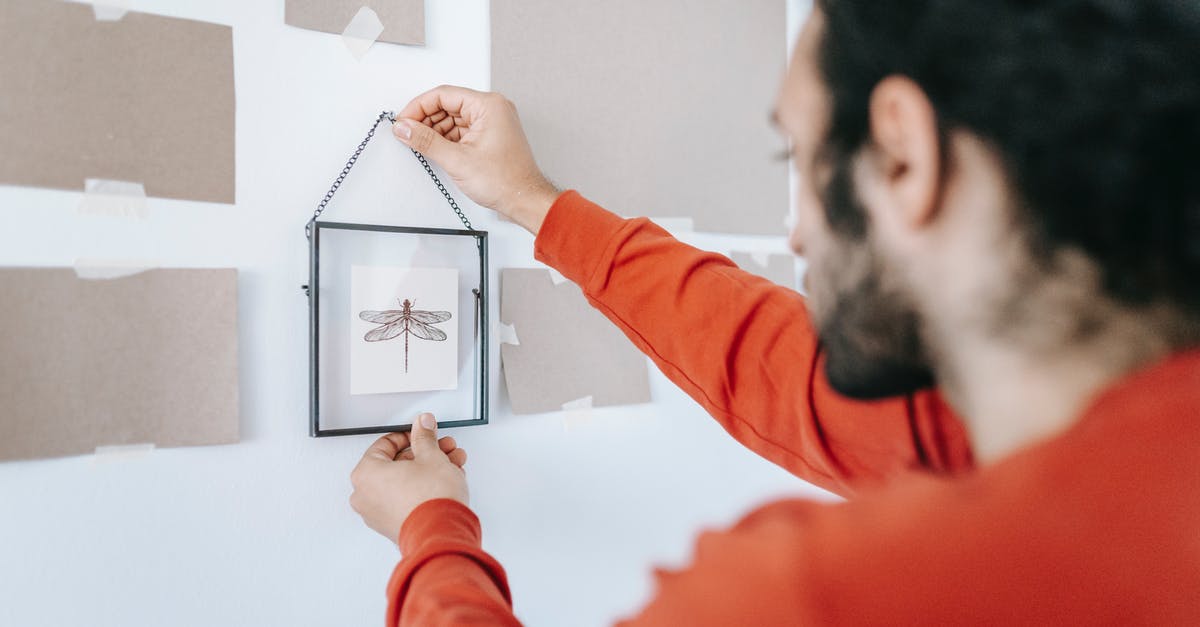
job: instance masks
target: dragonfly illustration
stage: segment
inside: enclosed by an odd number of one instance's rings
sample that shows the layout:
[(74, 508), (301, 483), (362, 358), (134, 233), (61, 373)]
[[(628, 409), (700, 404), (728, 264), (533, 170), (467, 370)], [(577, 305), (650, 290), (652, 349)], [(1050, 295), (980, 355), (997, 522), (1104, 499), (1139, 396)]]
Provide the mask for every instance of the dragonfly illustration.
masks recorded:
[(373, 342), (390, 340), (403, 335), (405, 343), (405, 372), (408, 372), (409, 335), (411, 335), (423, 340), (442, 341), (448, 339), (445, 332), (430, 325), (448, 321), (453, 315), (446, 311), (428, 311), (414, 310), (415, 301), (397, 299), (402, 308), (398, 310), (375, 311), (369, 310), (360, 312), (359, 316), (363, 321), (381, 325), (369, 331), (364, 336), (364, 341)]

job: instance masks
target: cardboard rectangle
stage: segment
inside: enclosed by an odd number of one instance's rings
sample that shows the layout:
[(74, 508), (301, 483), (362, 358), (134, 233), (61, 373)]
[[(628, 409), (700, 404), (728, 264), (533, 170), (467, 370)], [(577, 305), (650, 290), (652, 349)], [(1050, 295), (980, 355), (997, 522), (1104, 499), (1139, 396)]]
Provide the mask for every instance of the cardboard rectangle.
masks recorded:
[(761, 256), (749, 253), (737, 252), (731, 252), (730, 259), (742, 269), (766, 278), (779, 285), (793, 290), (797, 289), (797, 276), (795, 262), (795, 258), (786, 254), (772, 254)]
[(501, 356), (505, 379), (514, 415), (563, 410), (566, 404), (591, 396), (593, 407), (650, 402), (647, 360), (620, 330), (589, 304), (578, 287), (570, 282), (555, 284), (546, 269), (508, 269), (501, 270), (501, 323), (513, 326), (520, 345), (501, 344)]
[(285, 23), (291, 26), (330, 33), (341, 34), (358, 11), (365, 5), (375, 11), (385, 28), (377, 41), (401, 44), (423, 45), (425, 41), (424, 0), (285, 0)]
[(97, 21), (91, 5), (43, 0), (5, 0), (0, 3), (0, 183), (77, 190), (84, 189), (85, 179), (106, 179), (142, 183), (148, 196), (226, 203), (235, 203), (235, 106), (231, 27), (130, 11), (117, 21)]
[(0, 335), (0, 443), (0, 461), (92, 453), (98, 446), (150, 443), (162, 447), (232, 443), (238, 441), (237, 272), (232, 269), (155, 269), (116, 279), (82, 279), (70, 268), (0, 268), (0, 275)]
[(602, 205), (624, 215), (694, 218), (697, 231), (745, 234), (784, 235), (782, 224), (788, 208), (787, 163), (773, 157), (786, 146), (769, 125), (769, 114), (786, 63), (785, 0), (723, 0), (701, 3), (688, 0), (492, 0), (492, 89), (508, 96), (517, 106), (539, 164), (556, 184), (577, 190)]

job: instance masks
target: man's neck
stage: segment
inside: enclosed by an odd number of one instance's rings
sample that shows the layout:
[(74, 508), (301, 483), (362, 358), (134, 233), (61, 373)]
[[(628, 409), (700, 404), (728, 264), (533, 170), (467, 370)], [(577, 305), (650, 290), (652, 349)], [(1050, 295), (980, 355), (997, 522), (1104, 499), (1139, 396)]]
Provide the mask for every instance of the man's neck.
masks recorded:
[(980, 336), (958, 342), (951, 351), (942, 351), (938, 376), (947, 399), (964, 417), (976, 458), (980, 465), (987, 465), (1029, 446), (1063, 433), (1080, 420), (1096, 396), (1132, 372), (1165, 358), (1173, 352), (1172, 343), (1161, 333), (1162, 327), (1138, 316), (1122, 315), (1107, 319), (1103, 327), (1085, 340), (1030, 348), (1011, 338)]

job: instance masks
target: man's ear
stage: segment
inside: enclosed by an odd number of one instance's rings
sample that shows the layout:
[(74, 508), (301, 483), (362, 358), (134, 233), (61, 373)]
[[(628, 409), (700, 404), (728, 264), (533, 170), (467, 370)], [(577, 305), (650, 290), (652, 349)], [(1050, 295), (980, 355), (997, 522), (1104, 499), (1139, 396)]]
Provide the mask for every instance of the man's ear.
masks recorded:
[(886, 78), (875, 87), (871, 96), (869, 113), (873, 148), (882, 181), (898, 212), (897, 218), (910, 227), (921, 227), (934, 219), (940, 201), (942, 162), (936, 112), (924, 91), (913, 81), (906, 77), (895, 75)]

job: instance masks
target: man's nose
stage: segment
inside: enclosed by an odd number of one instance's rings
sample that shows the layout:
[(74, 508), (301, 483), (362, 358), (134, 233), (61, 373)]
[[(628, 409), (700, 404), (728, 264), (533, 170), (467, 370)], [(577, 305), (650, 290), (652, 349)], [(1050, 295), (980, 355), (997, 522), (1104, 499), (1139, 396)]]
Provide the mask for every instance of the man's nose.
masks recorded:
[(788, 225), (789, 231), (788, 242), (789, 246), (794, 253), (799, 256), (804, 256), (804, 249), (803, 240), (796, 222), (795, 214), (794, 213), (788, 217)]

